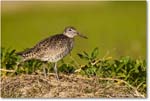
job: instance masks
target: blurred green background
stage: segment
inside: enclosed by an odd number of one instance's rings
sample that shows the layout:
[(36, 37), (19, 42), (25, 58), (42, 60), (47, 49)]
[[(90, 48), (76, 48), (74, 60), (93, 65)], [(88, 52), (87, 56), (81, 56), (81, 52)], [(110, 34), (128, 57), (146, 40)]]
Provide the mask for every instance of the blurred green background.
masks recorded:
[(21, 2), (9, 1), (7, 2), (2, 2), (2, 10), (1, 14), (2, 14), (1, 22), (2, 26), (1, 25), (2, 35), (2, 47), (9, 48), (9, 47), (20, 51), (33, 46), (42, 39), (52, 35), (61, 33), (66, 26), (71, 25), (75, 27), (82, 33), (88, 36), (88, 40), (77, 37), (75, 40), (75, 46), (72, 52), (73, 57), (79, 59), (76, 54), (83, 51), (90, 52), (96, 47), (98, 47), (100, 52), (98, 53), (101, 58), (107, 53), (111, 56), (115, 58), (122, 56), (131, 56), (135, 58), (139, 58), (140, 57), (144, 59), (146, 58), (146, 26), (147, 28), (146, 21), (146, 6), (147, 8), (146, 2), (136, 2), (138, 1), (132, 2), (91, 2), (51, 2), (41, 2), (43, 1), (35, 2), (31, 1), (25, 2)]

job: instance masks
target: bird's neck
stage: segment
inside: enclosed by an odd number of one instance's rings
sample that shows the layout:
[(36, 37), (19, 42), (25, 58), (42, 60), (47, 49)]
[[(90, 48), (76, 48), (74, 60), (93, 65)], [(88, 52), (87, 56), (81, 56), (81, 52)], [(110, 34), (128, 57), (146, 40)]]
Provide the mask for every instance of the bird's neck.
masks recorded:
[(73, 38), (75, 37), (67, 33), (63, 33), (63, 35), (67, 36), (69, 38)]

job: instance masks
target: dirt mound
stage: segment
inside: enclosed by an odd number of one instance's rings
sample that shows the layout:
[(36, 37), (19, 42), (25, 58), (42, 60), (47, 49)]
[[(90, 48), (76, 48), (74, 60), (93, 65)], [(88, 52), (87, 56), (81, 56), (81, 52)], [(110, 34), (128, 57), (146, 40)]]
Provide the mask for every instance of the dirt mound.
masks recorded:
[(120, 81), (116, 79), (112, 79), (98, 78), (95, 77), (91, 78), (83, 77), (79, 75), (72, 74), (70, 75), (66, 75), (62, 74), (60, 75), (60, 79), (58, 82), (54, 75), (51, 75), (45, 78), (44, 76), (40, 75), (23, 75), (12, 77), (2, 77), (1, 80), (1, 97), (6, 98), (128, 98), (126, 97), (131, 98), (144, 97), (132, 87), (124, 82)]

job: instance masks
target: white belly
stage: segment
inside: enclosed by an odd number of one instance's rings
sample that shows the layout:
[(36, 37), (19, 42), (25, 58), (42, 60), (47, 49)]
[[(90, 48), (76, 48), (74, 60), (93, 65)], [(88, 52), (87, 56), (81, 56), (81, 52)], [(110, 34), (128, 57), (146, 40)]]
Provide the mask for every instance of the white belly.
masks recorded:
[(51, 62), (56, 62), (60, 60), (67, 55), (70, 51), (68, 51), (70, 50), (66, 51), (60, 54), (50, 55), (45, 55), (39, 60)]

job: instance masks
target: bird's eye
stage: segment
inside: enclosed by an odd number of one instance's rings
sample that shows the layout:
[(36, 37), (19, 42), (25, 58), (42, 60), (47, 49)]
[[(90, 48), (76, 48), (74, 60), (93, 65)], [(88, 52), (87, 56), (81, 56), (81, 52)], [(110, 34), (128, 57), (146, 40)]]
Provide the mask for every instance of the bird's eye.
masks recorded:
[(69, 31), (72, 31), (72, 29), (69, 29)]

